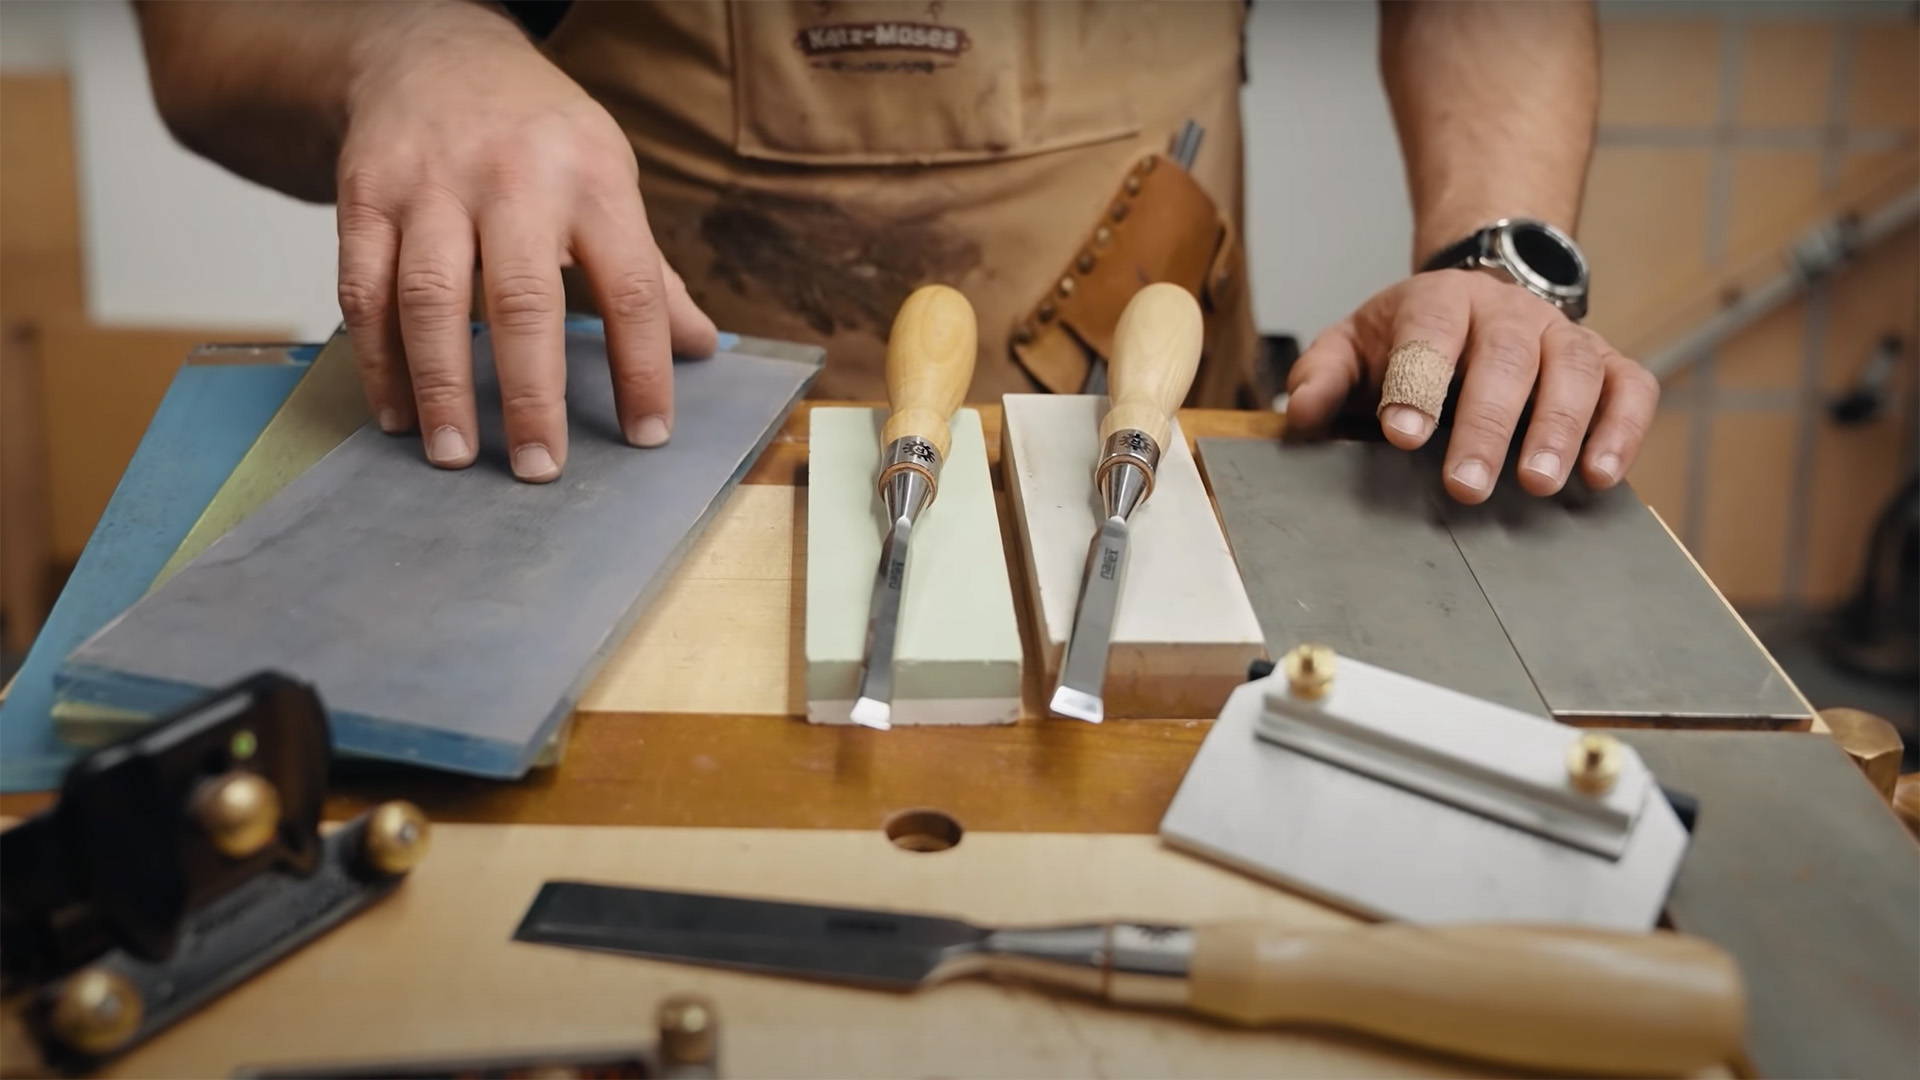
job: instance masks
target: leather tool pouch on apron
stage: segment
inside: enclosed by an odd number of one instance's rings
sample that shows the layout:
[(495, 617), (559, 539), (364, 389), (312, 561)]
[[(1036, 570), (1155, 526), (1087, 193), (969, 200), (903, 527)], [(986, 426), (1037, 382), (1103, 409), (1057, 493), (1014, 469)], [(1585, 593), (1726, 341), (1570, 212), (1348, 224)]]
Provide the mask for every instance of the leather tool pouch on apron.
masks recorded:
[(1190, 290), (1210, 312), (1221, 307), (1234, 284), (1234, 238), (1231, 224), (1192, 176), (1174, 162), (1157, 153), (1141, 159), (1128, 172), (1086, 236), (1081, 249), (1013, 332), (1012, 349), (1017, 359), (1035, 379), (1055, 393), (1104, 392), (1105, 361), (1111, 357), (1114, 332), (1123, 308), (1143, 285), (1167, 280)]

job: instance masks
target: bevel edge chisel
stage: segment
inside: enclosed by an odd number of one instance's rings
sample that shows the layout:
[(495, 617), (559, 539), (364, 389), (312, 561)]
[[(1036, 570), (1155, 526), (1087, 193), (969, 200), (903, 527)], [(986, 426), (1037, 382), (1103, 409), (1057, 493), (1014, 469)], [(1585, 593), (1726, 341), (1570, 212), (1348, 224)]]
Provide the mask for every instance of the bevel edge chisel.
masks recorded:
[(1171, 435), (1173, 414), (1184, 401), (1197, 370), (1203, 342), (1203, 318), (1197, 302), (1183, 287), (1165, 282), (1145, 286), (1129, 301), (1116, 327), (1109, 379), (1111, 404), (1100, 425), (1101, 454), (1094, 476), (1105, 516), (1092, 537), (1049, 712), (1098, 724), (1104, 720), (1104, 684), (1113, 628), (1124, 583), (1130, 537), (1129, 519), (1152, 494), (1156, 470)]
[(849, 717), (856, 724), (882, 730), (890, 728), (895, 656), (907, 562), (914, 525), (936, 496), (940, 468), (951, 446), (950, 417), (964, 400), (974, 370), (978, 329), (971, 305), (959, 291), (945, 285), (927, 285), (912, 293), (898, 311), (888, 338), (886, 373), (890, 413), (882, 432), (882, 454), (877, 484), (889, 521), (869, 599), (869, 615), (856, 700)]

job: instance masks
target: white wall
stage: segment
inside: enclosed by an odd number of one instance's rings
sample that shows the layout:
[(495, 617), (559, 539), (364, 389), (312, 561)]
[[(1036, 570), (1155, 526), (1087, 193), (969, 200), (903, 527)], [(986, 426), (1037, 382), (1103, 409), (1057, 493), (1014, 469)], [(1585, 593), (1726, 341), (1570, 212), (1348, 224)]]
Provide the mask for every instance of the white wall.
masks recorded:
[(119, 2), (36, 3), (0, 2), (0, 32), (7, 71), (66, 67), (72, 76), (89, 314), (103, 325), (226, 327), (286, 330), (301, 340), (322, 340), (339, 320), (334, 298), (335, 241), (331, 208), (304, 204), (243, 180), (183, 150), (166, 132), (154, 107), (131, 7)]
[(1250, 82), (1242, 95), (1247, 151), (1247, 234), (1257, 322), (1263, 331), (1295, 333), (1304, 345), (1322, 327), (1341, 318), (1376, 291), (1406, 275), (1411, 254), (1411, 216), (1398, 148), (1377, 68), (1377, 7), (1372, 2), (1260, 2), (1254, 3), (1247, 43)]
[[(91, 317), (103, 324), (286, 327), (305, 340), (324, 337), (339, 319), (333, 296), (335, 242), (330, 208), (305, 205), (233, 176), (183, 150), (168, 136), (154, 110), (131, 8), (120, 2), (55, 3), (0, 0), (0, 66), (13, 70), (65, 67), (73, 73)], [(1374, 3), (1261, 2), (1254, 5), (1248, 42), (1251, 82), (1244, 96), (1248, 145), (1248, 235), (1258, 318), (1263, 329), (1310, 335), (1404, 272), (1410, 227), (1398, 155), (1377, 76)]]

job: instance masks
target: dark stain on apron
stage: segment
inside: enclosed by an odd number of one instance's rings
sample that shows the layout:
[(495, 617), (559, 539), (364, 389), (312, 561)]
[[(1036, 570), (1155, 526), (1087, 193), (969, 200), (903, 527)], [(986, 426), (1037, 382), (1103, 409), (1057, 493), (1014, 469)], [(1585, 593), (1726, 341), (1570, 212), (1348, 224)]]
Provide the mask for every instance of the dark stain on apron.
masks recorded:
[(701, 221), (701, 235), (714, 254), (711, 275), (744, 297), (752, 285), (763, 289), (824, 337), (845, 329), (867, 328), (883, 340), (900, 305), (914, 288), (932, 282), (955, 283), (982, 262), (979, 244), (924, 218), (889, 218), (866, 216), (835, 202), (755, 192), (733, 185)]

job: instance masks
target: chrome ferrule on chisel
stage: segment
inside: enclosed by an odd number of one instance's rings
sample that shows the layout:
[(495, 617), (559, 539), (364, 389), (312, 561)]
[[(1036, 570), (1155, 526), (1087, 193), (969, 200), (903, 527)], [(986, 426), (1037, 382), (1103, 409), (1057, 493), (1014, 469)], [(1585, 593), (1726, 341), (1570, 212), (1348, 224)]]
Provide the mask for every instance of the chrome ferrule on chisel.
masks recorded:
[(1138, 506), (1146, 501), (1153, 489), (1155, 472), (1160, 459), (1160, 447), (1151, 435), (1137, 429), (1125, 429), (1113, 433), (1105, 442), (1101, 460), (1096, 470), (1096, 483), (1102, 497), (1103, 508), (1107, 517), (1127, 520)]
[(991, 930), (974, 950), (954, 951), (929, 977), (929, 982), (980, 972), (1063, 988), (1119, 1004), (1181, 1009), (1189, 1006), (1189, 976), (1195, 932), (1186, 926), (1130, 923), (1107, 923)]

